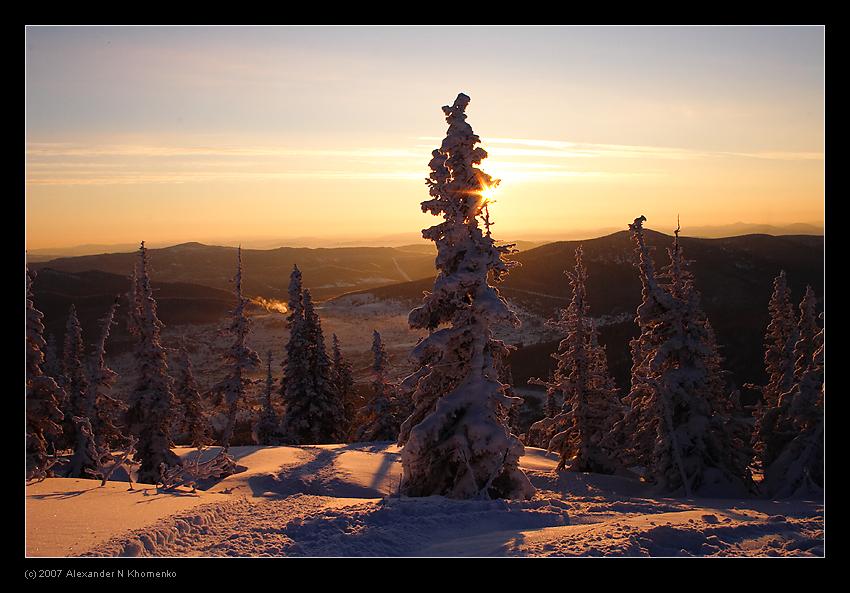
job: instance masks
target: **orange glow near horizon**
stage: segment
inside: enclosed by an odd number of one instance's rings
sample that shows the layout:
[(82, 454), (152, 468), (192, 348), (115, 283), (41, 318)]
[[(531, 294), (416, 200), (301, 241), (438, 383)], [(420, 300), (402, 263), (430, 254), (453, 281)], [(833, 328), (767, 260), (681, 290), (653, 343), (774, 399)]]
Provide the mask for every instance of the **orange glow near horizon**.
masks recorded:
[(466, 28), (451, 70), (438, 81), (423, 75), (433, 68), (433, 37), (456, 35), (456, 28), (199, 28), (31, 27), (27, 28), (25, 206), (26, 249), (38, 250), (89, 244), (162, 244), (192, 241), (225, 244), (408, 244), (422, 241), (419, 230), (433, 223), (418, 205), (429, 197), (425, 183), (431, 151), (440, 144), (447, 125), (440, 109), (462, 91), (472, 98), (467, 119), (489, 155), (479, 167), (502, 183), (482, 191), (500, 240), (548, 240), (622, 230), (637, 214), (647, 215), (649, 228), (671, 232), (679, 213), (684, 228), (741, 222), (777, 225), (824, 222), (823, 30), (819, 28), (597, 28)]

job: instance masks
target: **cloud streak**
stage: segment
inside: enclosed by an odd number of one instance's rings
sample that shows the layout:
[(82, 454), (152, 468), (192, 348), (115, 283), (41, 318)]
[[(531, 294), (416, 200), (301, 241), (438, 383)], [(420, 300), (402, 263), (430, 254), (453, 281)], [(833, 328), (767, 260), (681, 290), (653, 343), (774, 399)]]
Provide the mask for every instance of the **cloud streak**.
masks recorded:
[[(32, 186), (179, 184), (237, 181), (334, 180), (372, 181), (422, 180), (427, 174), (426, 164), (430, 151), (441, 139), (434, 137), (417, 137), (419, 143), (412, 148), (396, 147), (350, 147), (335, 149), (265, 145), (244, 145), (204, 143), (176, 145), (159, 144), (31, 142), (26, 146), (26, 181)], [(582, 143), (536, 139), (487, 137), (484, 143), (490, 155), (484, 168), (504, 180), (534, 182), (601, 181), (626, 177), (658, 176), (664, 174), (664, 162), (712, 159), (751, 159), (781, 161), (823, 161), (823, 152), (717, 152), (664, 147)]]

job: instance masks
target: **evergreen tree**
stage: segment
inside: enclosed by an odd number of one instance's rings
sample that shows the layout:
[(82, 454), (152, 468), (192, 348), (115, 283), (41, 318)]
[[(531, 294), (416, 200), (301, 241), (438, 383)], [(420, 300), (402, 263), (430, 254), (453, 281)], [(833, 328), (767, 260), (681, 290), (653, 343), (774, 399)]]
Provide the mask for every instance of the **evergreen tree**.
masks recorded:
[(214, 387), (214, 391), (224, 394), (225, 401), (228, 407), (227, 424), (222, 437), (222, 445), (224, 450), (228, 450), (235, 428), (239, 403), (244, 399), (245, 388), (252, 383), (247, 374), (257, 368), (261, 362), (258, 354), (246, 345), (246, 338), (250, 328), (250, 321), (246, 315), (245, 310), (248, 300), (242, 295), (242, 260), (240, 247), (237, 251), (237, 270), (234, 280), (235, 287), (236, 305), (231, 314), (231, 321), (227, 331), (233, 336), (233, 343), (225, 355), (225, 364), (229, 365), (230, 370), (224, 379)]
[(548, 390), (564, 393), (564, 403), (561, 412), (551, 418), (546, 418), (533, 427), (535, 432), (552, 437), (546, 448), (560, 452), (559, 470), (568, 468), (573, 471), (612, 473), (617, 469), (615, 462), (602, 443), (604, 437), (621, 416), (621, 407), (613, 381), (607, 373), (607, 364), (604, 360), (604, 352), (595, 342), (594, 332), (588, 315), (589, 309), (586, 299), (586, 269), (583, 262), (583, 252), (580, 245), (576, 250), (576, 265), (573, 273), (567, 272), (573, 292), (572, 300), (567, 308), (560, 311), (559, 319), (551, 324), (563, 332), (564, 336), (554, 357), (557, 361), (554, 383), (546, 385)]
[[(74, 420), (76, 436), (76, 441), (68, 472), (68, 477), (89, 477), (88, 469), (94, 471), (103, 464), (104, 456), (109, 456), (111, 447), (123, 441), (122, 432), (117, 425), (118, 419), (123, 411), (123, 404), (110, 396), (108, 392), (115, 382), (118, 375), (105, 364), (105, 348), (115, 317), (119, 301), (117, 297), (102, 320), (101, 332), (89, 360), (88, 387)], [(81, 427), (86, 428), (81, 433)]]
[(281, 427), (281, 432), (287, 444), (301, 444), (311, 442), (313, 437), (310, 432), (309, 405), (313, 395), (309, 377), (308, 343), (304, 313), (302, 276), (296, 264), (290, 276), (287, 325), (289, 330), (289, 337), (286, 348), (287, 356), (283, 364), (284, 372), (282, 380), (281, 393), (284, 404), (284, 411)]
[(203, 402), (195, 379), (190, 356), (184, 344), (180, 349), (177, 359), (176, 379), (174, 392), (181, 408), (180, 421), (181, 432), (188, 436), (188, 445), (198, 448), (208, 445), (210, 441), (208, 421), (204, 412)]
[(346, 421), (343, 402), (335, 385), (321, 327), (320, 319), (313, 305), (309, 290), (303, 290), (300, 270), (296, 266), (292, 272), (289, 290), (289, 310), (288, 325), (290, 331), (282, 390), (284, 410), (281, 432), (285, 442), (292, 444), (317, 444), (342, 442), (345, 438)]
[(800, 312), (796, 335), (797, 340), (795, 344), (793, 357), (795, 362), (794, 372), (795, 380), (800, 380), (802, 376), (811, 366), (814, 353), (817, 349), (816, 337), (820, 331), (818, 324), (817, 301), (813, 288), (807, 285), (804, 296), (799, 305)]
[(645, 218), (640, 216), (630, 227), (638, 255), (643, 287), (643, 301), (639, 307), (637, 320), (641, 333), (632, 346), (633, 354), (638, 357), (633, 363), (632, 389), (625, 401), (632, 406), (614, 433), (632, 434), (633, 457), (645, 462), (651, 479), (663, 490), (670, 492), (681, 490), (688, 496), (693, 492), (719, 488), (743, 493), (753, 488), (748, 469), (738, 464), (732, 450), (735, 444), (729, 417), (721, 405), (726, 397), (718, 372), (719, 355), (712, 348), (713, 337), (699, 303), (699, 294), (694, 287), (678, 238), (678, 231), (672, 248), (668, 250), (670, 263), (662, 277), (667, 280), (666, 287), (659, 282), (644, 237), (642, 224)]
[(62, 449), (73, 448), (77, 440), (75, 423), (72, 418), (77, 415), (84, 415), (82, 403), (88, 390), (88, 380), (86, 376), (85, 361), (85, 349), (82, 334), (82, 329), (76, 314), (76, 307), (72, 304), (69, 311), (64, 342), (62, 362), (62, 378), (61, 382), (65, 392), (65, 398), (62, 404), (62, 410), (64, 415)]
[(47, 338), (47, 345), (44, 353), (45, 359), (43, 366), (43, 370), (44, 374), (57, 380), (61, 375), (61, 365), (57, 343), (55, 335), (51, 333)]
[(373, 380), (371, 386), (372, 392), (370, 401), (360, 410), (360, 426), (355, 437), (355, 441), (396, 441), (399, 430), (399, 423), (396, 415), (395, 386), (388, 381), (386, 374), (388, 362), (388, 357), (381, 339), (380, 333), (375, 330), (373, 334), (373, 341), (372, 350), (374, 359), (372, 367)]
[(51, 377), (45, 375), (42, 369), (44, 362), (43, 350), (46, 346), (43, 336), (43, 314), (34, 306), (32, 291), (32, 277), (26, 269), (26, 314), (25, 318), (26, 330), (25, 349), (26, 376), (26, 479), (41, 479), (52, 475), (48, 450), (48, 441), (55, 442), (61, 435), (62, 428), (59, 423), (64, 419), (58, 404), (64, 399), (63, 391)]
[[(824, 395), (823, 370), (823, 346), (821, 345), (813, 356), (813, 363), (803, 374), (799, 383), (787, 393), (790, 421), (796, 432), (794, 436), (783, 448), (772, 463), (765, 470), (762, 486), (765, 493), (776, 498), (806, 494), (816, 494), (822, 491), (824, 483), (823, 471), (824, 459), (823, 447), (824, 429), (823, 401)], [(822, 331), (818, 336), (822, 340)]]
[(790, 390), (781, 395), (776, 405), (765, 412), (765, 418), (771, 419), (776, 418), (775, 424), (783, 427), (786, 441), (777, 452), (771, 463), (765, 467), (762, 489), (767, 495), (778, 498), (800, 495), (815, 495), (821, 492), (823, 487), (823, 468), (824, 378), (823, 371), (824, 349), (824, 334), (817, 324), (814, 292), (808, 287), (800, 307), (801, 313), (798, 326), (798, 339), (795, 345), (795, 383)]
[(272, 350), (267, 351), (267, 375), (263, 403), (263, 409), (255, 429), (255, 440), (260, 445), (274, 445), (278, 444), (279, 437), (278, 432), (279, 420), (272, 401), (272, 396), (274, 389), (274, 382), (272, 374)]
[(768, 379), (767, 384), (757, 388), (763, 396), (755, 412), (756, 421), (753, 439), (756, 463), (763, 470), (770, 466), (788, 442), (794, 438), (795, 430), (780, 406), (780, 396), (794, 387), (794, 351), (797, 340), (797, 328), (785, 271), (783, 269), (774, 281), (774, 291), (770, 299), (768, 307), (770, 318), (765, 337), (765, 369)]
[(358, 407), (356, 405), (353, 391), (354, 387), (354, 379), (351, 364), (346, 360), (341, 351), (340, 344), (337, 335), (333, 333), (332, 338), (332, 370), (331, 374), (334, 387), (343, 402), (344, 410), (346, 421), (345, 432), (348, 433), (351, 428), (351, 420), (355, 417)]
[[(502, 412), (516, 403), (504, 395), (505, 386), (498, 380), (497, 355), (491, 327), (498, 324), (519, 324), (518, 319), (495, 288), (487, 283), (489, 274), (498, 283), (508, 271), (508, 264), (501, 256), (512, 251), (512, 245), (497, 246), (490, 234), (489, 212), (483, 192), (497, 183), (477, 167), (487, 155), (466, 119), (465, 111), (470, 99), (461, 92), (452, 106), (442, 107), (449, 127), (440, 148), (432, 152), (428, 182), (431, 199), (422, 203), (422, 210), (444, 218), (443, 222), (423, 231), (423, 237), (435, 242), (437, 250), (436, 266), (439, 272), (432, 292), (426, 296), (423, 304), (408, 315), (411, 328), (429, 330), (429, 335), (414, 348), (412, 355), (419, 365), (413, 398), (414, 410), (401, 429), (403, 476), (401, 491), (408, 496), (444, 495), (453, 498), (530, 497), (535, 490), (517, 464), (524, 448), (503, 423)], [(483, 219), (486, 235), (479, 226), (479, 217)]]
[(171, 450), (171, 442), (169, 434), (169, 424), (174, 408), (174, 399), (171, 380), (167, 372), (166, 352), (160, 341), (160, 333), (163, 325), (157, 316), (157, 309), (149, 276), (147, 250), (142, 241), (139, 251), (139, 259), (135, 273), (136, 285), (131, 299), (130, 324), (135, 339), (134, 360), (136, 367), (136, 381), (131, 393), (127, 417), (128, 430), (138, 439), (135, 458), (141, 465), (138, 472), (138, 482), (155, 484), (161, 479), (162, 465), (166, 467), (179, 465), (179, 459)]
[(309, 380), (312, 386), (313, 400), (310, 404), (314, 411), (313, 427), (315, 444), (344, 442), (346, 436), (346, 422), (343, 399), (334, 384), (331, 367), (331, 361), (328, 355), (319, 316), (313, 304), (310, 291), (305, 289), (303, 293), (304, 313), (306, 336), (309, 345), (308, 358)]

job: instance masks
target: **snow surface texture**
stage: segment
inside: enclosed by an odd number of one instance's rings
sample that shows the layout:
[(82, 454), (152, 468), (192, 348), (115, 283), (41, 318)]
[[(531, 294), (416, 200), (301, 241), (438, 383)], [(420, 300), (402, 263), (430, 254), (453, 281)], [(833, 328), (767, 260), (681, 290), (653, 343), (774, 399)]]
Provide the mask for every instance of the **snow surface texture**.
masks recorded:
[[(529, 446), (519, 463), (538, 491), (530, 501), (473, 501), (431, 497), (416, 499), (396, 497), (401, 467), (398, 447), (387, 442), (295, 447), (230, 447), (241, 471), (193, 493), (186, 489), (160, 494), (151, 486), (139, 485), (129, 493), (126, 482), (114, 481), (99, 489), (95, 480), (52, 478), (27, 487), (27, 555), (166, 556), (559, 556), (589, 555), (640, 556), (823, 556), (823, 511), (821, 501), (653, 498), (644, 484), (628, 478), (581, 473), (556, 473), (557, 456)], [(193, 449), (179, 448), (174, 451), (182, 457), (195, 454)], [(220, 448), (212, 446), (204, 455), (215, 456)]]

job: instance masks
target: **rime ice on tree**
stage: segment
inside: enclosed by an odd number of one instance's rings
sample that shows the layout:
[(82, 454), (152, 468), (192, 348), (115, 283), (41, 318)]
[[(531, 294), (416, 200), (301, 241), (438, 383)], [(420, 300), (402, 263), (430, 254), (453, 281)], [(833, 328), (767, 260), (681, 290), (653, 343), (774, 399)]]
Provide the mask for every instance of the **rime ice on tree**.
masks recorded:
[(559, 391), (564, 397), (563, 409), (555, 417), (545, 418), (532, 427), (531, 433), (552, 436), (546, 447), (560, 453), (559, 470), (568, 467), (574, 471), (609, 473), (616, 471), (617, 466), (602, 444), (602, 440), (623, 413), (612, 378), (608, 375), (604, 351), (596, 342), (595, 333), (588, 316), (589, 310), (586, 300), (586, 270), (582, 258), (583, 252), (580, 245), (575, 252), (576, 264), (573, 273), (566, 273), (570, 280), (573, 296), (568, 308), (560, 310), (559, 319), (551, 323), (565, 334), (554, 357), (558, 362), (553, 382), (548, 384), (539, 380), (534, 382), (546, 386), (549, 392)]
[(189, 445), (197, 448), (209, 444), (209, 426), (204, 411), (202, 399), (195, 380), (191, 360), (184, 344), (179, 351), (176, 364), (176, 377), (174, 393), (181, 407), (180, 422), (181, 431), (187, 436)]
[(343, 442), (345, 436), (345, 416), (343, 402), (334, 385), (330, 362), (325, 345), (319, 317), (315, 310), (309, 290), (302, 289), (301, 271), (295, 266), (291, 275), (289, 290), (289, 315), (287, 319), (290, 332), (281, 390), (284, 402), (284, 412), (281, 430), (285, 442), (292, 444), (317, 444)]
[(235, 427), (239, 402), (244, 399), (245, 387), (252, 382), (246, 374), (258, 367), (260, 363), (259, 355), (245, 344), (246, 338), (250, 328), (250, 322), (245, 313), (245, 307), (249, 301), (242, 295), (242, 267), (241, 246), (237, 251), (237, 270), (234, 278), (236, 305), (231, 314), (232, 316), (228, 331), (233, 336), (233, 343), (225, 355), (225, 361), (230, 367), (229, 373), (219, 384), (214, 387), (214, 391), (224, 394), (228, 410), (227, 423), (222, 438), (222, 445), (225, 450), (229, 447)]
[[(765, 477), (760, 485), (765, 494), (778, 498), (803, 494), (817, 494), (823, 489), (823, 473), (824, 373), (824, 330), (818, 327), (815, 294), (808, 286), (800, 306), (800, 318), (793, 334), (797, 339), (794, 348), (794, 384), (771, 404), (762, 407), (757, 426), (761, 429), (758, 435)], [(785, 310), (777, 307), (771, 310), (774, 333), (781, 325), (775, 312)], [(787, 368), (787, 357), (777, 357), (771, 360), (781, 360), (785, 365), (774, 365), (774, 369)], [(766, 431), (770, 426), (774, 429), (773, 435)], [(771, 344), (768, 339), (767, 362)], [(769, 381), (767, 389), (775, 382)]]
[(784, 269), (774, 280), (774, 289), (768, 305), (770, 320), (766, 330), (764, 363), (768, 380), (766, 385), (758, 387), (751, 385), (761, 391), (762, 399), (755, 411), (756, 421), (753, 442), (756, 453), (756, 462), (763, 470), (771, 465), (782, 449), (794, 436), (794, 428), (790, 426), (780, 409), (780, 396), (790, 390), (794, 385), (794, 352), (797, 339), (797, 330), (790, 291)]
[[(663, 490), (669, 492), (681, 490), (687, 495), (702, 490), (720, 490), (742, 494), (753, 487), (749, 471), (733, 450), (740, 443), (727, 411), (721, 402), (730, 396), (723, 392), (723, 382), (719, 380), (719, 358), (713, 348), (713, 335), (699, 306), (699, 294), (694, 287), (677, 237), (669, 251), (671, 262), (662, 276), (657, 277), (641, 223), (646, 219), (640, 216), (630, 227), (638, 256), (643, 298), (636, 317), (641, 333), (632, 343), (633, 360), (631, 389), (625, 401), (630, 407), (623, 420), (615, 426), (612, 436), (618, 436), (626, 445), (621, 452), (627, 463), (647, 466), (650, 478)], [(659, 277), (669, 280), (666, 287), (659, 282)]]
[[(401, 491), (409, 496), (443, 495), (454, 498), (530, 497), (535, 490), (517, 464), (524, 446), (504, 425), (501, 414), (516, 402), (504, 394), (505, 385), (499, 382), (492, 325), (504, 323), (518, 325), (518, 319), (488, 280), (489, 273), (499, 282), (508, 271), (508, 265), (501, 257), (512, 249), (509, 245), (497, 246), (490, 235), (487, 202), (481, 192), (496, 184), (492, 178), (477, 167), (487, 155), (466, 119), (465, 110), (471, 99), (461, 92), (452, 106), (442, 107), (450, 128), (440, 148), (432, 152), (428, 182), (431, 199), (422, 203), (422, 210), (443, 218), (443, 222), (423, 231), (423, 237), (435, 242), (437, 250), (436, 266), (439, 272), (432, 292), (425, 297), (424, 304), (409, 313), (410, 327), (431, 332), (411, 353), (418, 365), (413, 393), (414, 411), (401, 427), (403, 478)], [(478, 217), (484, 217), (487, 233), (482, 232)]]
[(73, 418), (77, 435), (74, 453), (70, 463), (68, 475), (72, 477), (88, 477), (89, 470), (94, 471), (103, 465), (104, 457), (108, 457), (112, 446), (119, 444), (124, 439), (121, 430), (116, 424), (124, 408), (122, 402), (111, 397), (108, 393), (118, 375), (105, 364), (105, 349), (112, 325), (115, 325), (115, 317), (118, 306), (117, 297), (102, 320), (101, 332), (97, 341), (94, 345), (92, 356), (89, 361), (89, 375), (88, 388), (78, 411), (79, 417)]
[(26, 269), (26, 337), (25, 341), (26, 349), (26, 479), (41, 479), (52, 475), (48, 453), (48, 440), (55, 441), (61, 434), (61, 427), (59, 423), (64, 418), (58, 404), (64, 397), (62, 390), (53, 379), (43, 373), (44, 356), (43, 351), (46, 346), (43, 336), (43, 314), (34, 306), (32, 292), (32, 278)]
[(130, 396), (129, 408), (127, 412), (127, 421), (129, 432), (138, 438), (136, 458), (141, 464), (138, 474), (138, 482), (155, 484), (161, 479), (161, 465), (170, 466), (179, 465), (179, 459), (171, 450), (169, 426), (174, 405), (171, 380), (167, 372), (166, 352), (160, 341), (160, 332), (163, 325), (157, 316), (156, 305), (149, 277), (147, 251), (142, 241), (139, 251), (139, 259), (134, 276), (136, 283), (131, 297), (130, 324), (135, 339), (134, 360), (136, 367), (136, 381)]
[(88, 390), (88, 380), (85, 367), (85, 348), (82, 335), (82, 329), (76, 313), (76, 307), (71, 304), (66, 325), (62, 361), (62, 375), (61, 382), (65, 392), (65, 398), (61, 406), (64, 417), (63, 430), (62, 448), (71, 448), (75, 446), (76, 440), (76, 425), (73, 420), (73, 416), (83, 414), (82, 403)]

